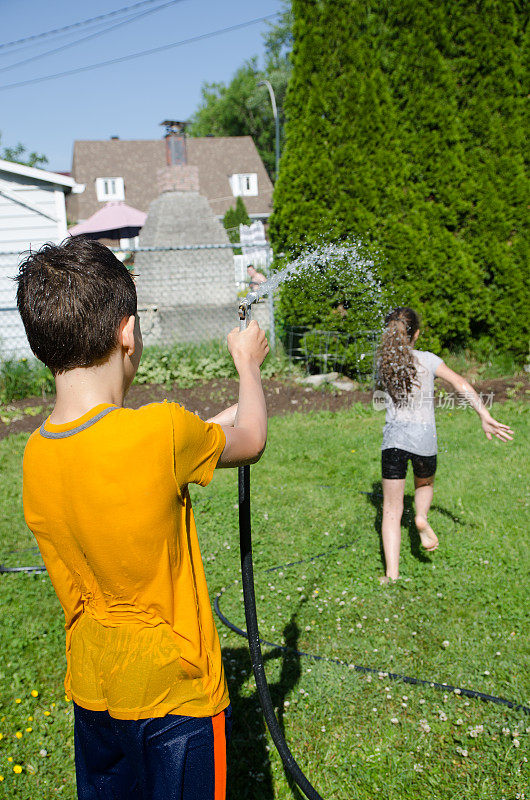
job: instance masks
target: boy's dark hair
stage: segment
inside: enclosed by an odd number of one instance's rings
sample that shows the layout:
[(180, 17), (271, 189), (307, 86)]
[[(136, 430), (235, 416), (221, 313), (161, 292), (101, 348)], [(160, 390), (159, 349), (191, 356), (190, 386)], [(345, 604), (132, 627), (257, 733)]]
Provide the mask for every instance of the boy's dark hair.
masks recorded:
[(67, 238), (61, 245), (46, 244), (36, 252), (32, 253), (19, 265), (17, 297), (17, 304), (32, 351), (55, 374), (77, 367), (88, 367), (106, 359), (118, 343), (118, 329), (122, 319), (136, 314), (137, 302), (134, 282), (128, 270), (107, 247), (96, 241), (79, 236)]

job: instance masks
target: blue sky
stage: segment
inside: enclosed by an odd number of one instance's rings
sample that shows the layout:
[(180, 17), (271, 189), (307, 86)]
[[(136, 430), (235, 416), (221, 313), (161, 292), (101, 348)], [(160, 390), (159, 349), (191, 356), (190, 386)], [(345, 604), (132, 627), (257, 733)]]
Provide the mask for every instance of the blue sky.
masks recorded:
[(39, 0), (0, 0), (1, 29), (0, 40), (0, 129), (2, 146), (20, 143), (47, 155), (49, 170), (70, 170), (74, 139), (104, 139), (114, 135), (127, 139), (157, 138), (163, 135), (159, 123), (165, 119), (188, 119), (198, 106), (203, 82), (226, 81), (243, 62), (254, 55), (263, 56), (263, 33), (268, 29), (265, 22), (133, 60), (61, 78), (13, 88), (2, 88), (9, 84), (57, 73), (193, 37), (278, 12), (282, 9), (282, 0), (223, 0), (176, 0), (167, 7), (100, 36), (31, 62), (7, 69), (16, 62), (28, 59), (115, 24), (128, 16), (150, 10), (169, 0), (155, 0), (129, 12), (70, 32), (6, 48), (3, 44), (72, 24), (131, 5), (140, 0), (92, 0), (88, 3), (77, 0), (59, 0), (45, 4)]

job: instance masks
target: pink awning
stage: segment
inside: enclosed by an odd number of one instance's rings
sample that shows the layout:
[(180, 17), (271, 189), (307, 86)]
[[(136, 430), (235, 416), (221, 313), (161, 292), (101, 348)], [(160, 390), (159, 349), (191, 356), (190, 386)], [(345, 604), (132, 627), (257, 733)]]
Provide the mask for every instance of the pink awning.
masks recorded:
[(70, 228), (68, 232), (71, 236), (87, 233), (94, 233), (118, 230), (128, 228), (141, 228), (144, 224), (147, 217), (147, 214), (120, 201), (112, 201), (107, 203), (90, 217), (84, 221)]

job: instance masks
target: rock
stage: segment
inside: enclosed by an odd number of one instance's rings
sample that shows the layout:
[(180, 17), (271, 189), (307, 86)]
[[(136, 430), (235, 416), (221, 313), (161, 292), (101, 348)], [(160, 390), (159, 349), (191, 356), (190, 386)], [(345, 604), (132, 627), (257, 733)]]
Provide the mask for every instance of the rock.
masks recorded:
[(304, 378), (297, 379), (297, 382), (315, 387), (319, 387), (327, 383), (333, 382), (339, 378), (339, 372), (331, 372), (323, 374), (311, 375)]
[(346, 378), (342, 378), (344, 379), (333, 381), (332, 380), (331, 385), (335, 388), (342, 391), (353, 391), (356, 387), (356, 383)]

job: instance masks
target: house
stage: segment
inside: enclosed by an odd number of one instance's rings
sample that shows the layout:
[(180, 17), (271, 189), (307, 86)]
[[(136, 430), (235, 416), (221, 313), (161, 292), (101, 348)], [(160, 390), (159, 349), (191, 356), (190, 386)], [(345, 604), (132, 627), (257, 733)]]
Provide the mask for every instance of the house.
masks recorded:
[(69, 197), (67, 201), (68, 219), (79, 223), (96, 213), (106, 202), (113, 201), (123, 202), (146, 213), (151, 203), (158, 195), (157, 174), (162, 167), (176, 163), (185, 163), (198, 169), (200, 195), (206, 198), (215, 216), (220, 220), (234, 203), (237, 196), (242, 196), (251, 219), (267, 220), (272, 211), (272, 197), (273, 187), (251, 136), (188, 138), (185, 133), (186, 124), (170, 120), (163, 122), (166, 132), (161, 140), (122, 140), (116, 137), (103, 141), (74, 141), (72, 175), (77, 183), (85, 185), (84, 191)]
[(0, 358), (28, 356), (30, 352), (23, 327), (17, 310), (15, 301), (16, 285), (11, 278), (16, 274), (21, 253), (30, 249), (37, 249), (46, 242), (59, 243), (67, 236), (67, 223), (64, 197), (81, 189), (72, 177), (0, 159)]

